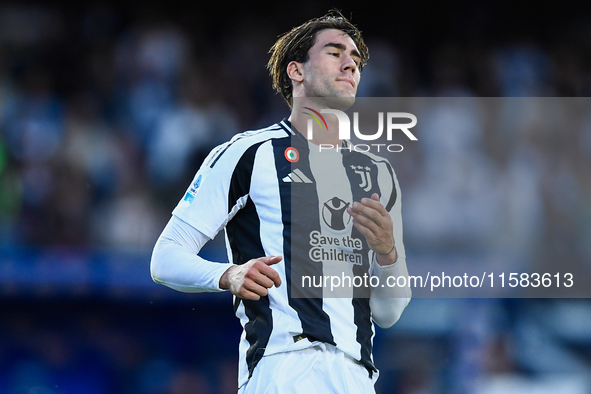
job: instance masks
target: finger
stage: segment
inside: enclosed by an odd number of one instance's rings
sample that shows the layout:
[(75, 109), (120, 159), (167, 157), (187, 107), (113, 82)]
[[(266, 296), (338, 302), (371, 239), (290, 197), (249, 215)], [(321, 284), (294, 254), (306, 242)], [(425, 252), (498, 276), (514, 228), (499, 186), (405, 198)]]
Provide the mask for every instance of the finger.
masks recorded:
[(379, 243), (382, 241), (390, 240), (392, 237), (390, 222), (383, 219), (373, 220), (376, 218), (370, 218), (358, 213), (352, 213), (353, 221), (354, 226), (367, 238), (370, 243)]
[(362, 233), (365, 237), (368, 243), (373, 250), (381, 254), (386, 254), (386, 251), (391, 251), (395, 244), (393, 240), (392, 235), (382, 231), (378, 235), (366, 227), (362, 225), (358, 222), (354, 221), (353, 224), (358, 231)]
[(250, 279), (255, 283), (264, 287), (265, 288), (269, 288), (273, 286), (274, 285), (274, 281), (269, 277), (263, 273), (259, 271), (252, 271), (254, 272), (249, 272), (248, 277)]
[[(250, 279), (246, 277), (244, 277), (239, 286), (231, 286), (230, 289), (233, 294), (240, 298), (248, 299), (252, 300), (256, 300), (260, 299), (260, 294), (257, 294), (256, 289), (257, 285)], [(259, 291), (260, 293), (260, 288)]]
[(281, 285), (281, 280), (280, 276), (278, 272), (272, 268), (267, 266), (263, 266), (260, 272), (272, 281), (275, 286), (278, 287)]
[(352, 216), (361, 215), (370, 219), (379, 225), (382, 221), (384, 217), (378, 210), (372, 207), (363, 204), (359, 202), (354, 202), (352, 207), (352, 211), (348, 211)]
[(383, 229), (380, 228), (380, 226), (370, 219), (361, 215), (354, 215), (353, 218), (353, 223), (357, 225), (358, 230), (359, 228), (360, 227), (367, 230), (368, 231), (372, 234), (376, 236), (382, 231), (383, 233)]
[(236, 294), (239, 298), (240, 298), (252, 300), (259, 300), (261, 296), (247, 289), (243, 288)]
[(376, 193), (374, 193), (371, 198), (362, 198), (360, 201), (361, 204), (368, 207), (372, 208), (379, 212), (381, 216), (385, 216), (389, 214), (388, 213), (385, 208), (379, 200), (379, 198)]
[(281, 279), (279, 273), (269, 265), (275, 264), (280, 261), (281, 261), (282, 257), (280, 256), (273, 256), (272, 258), (266, 257), (261, 258), (259, 261), (263, 263), (258, 265), (257, 266), (258, 271), (265, 276), (271, 280), (276, 287), (279, 287), (281, 284)]
[(242, 290), (249, 291), (259, 296), (264, 296), (268, 295), (268, 288), (262, 285), (256, 281), (251, 279), (245, 279), (244, 284), (243, 282)]
[(268, 265), (272, 265), (277, 263), (281, 261), (282, 260), (282, 256), (266, 256), (259, 259), (262, 262)]
[[(377, 226), (372, 222), (365, 219), (354, 219), (353, 224), (357, 230), (361, 232), (365, 237), (368, 242), (372, 245), (376, 246), (384, 242), (388, 242), (392, 237), (391, 233)], [(362, 221), (365, 220), (365, 222)]]
[(353, 223), (354, 227), (360, 232), (364, 235), (369, 244), (374, 244), (376, 240), (376, 237), (374, 233), (369, 229), (365, 226), (359, 223), (358, 221), (354, 220)]

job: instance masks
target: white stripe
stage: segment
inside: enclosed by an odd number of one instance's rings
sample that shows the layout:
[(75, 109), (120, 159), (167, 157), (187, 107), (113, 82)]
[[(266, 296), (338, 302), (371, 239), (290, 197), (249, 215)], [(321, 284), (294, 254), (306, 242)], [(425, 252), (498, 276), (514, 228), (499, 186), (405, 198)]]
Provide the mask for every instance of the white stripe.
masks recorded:
[[(282, 221), (282, 212), (278, 178), (276, 174), (276, 165), (272, 142), (270, 141), (261, 145), (255, 158), (251, 182), (250, 196), (256, 207), (260, 220), (260, 234), (262, 245), (267, 255), (278, 255), (285, 256), (283, 232), (284, 228)], [(297, 334), (302, 332), (301, 323), (296, 311), (289, 304), (287, 290), (287, 283), (284, 260), (272, 266), (279, 274), (282, 282), (281, 286), (269, 288), (269, 296), (273, 319), (273, 330), (267, 346), (268, 350), (284, 349), (289, 345), (294, 346), (293, 340), (289, 333)]]
[(282, 125), (293, 135), (295, 135), (295, 132), (291, 129), (290, 125), (289, 125), (284, 121), (283, 120), (279, 123)]
[[(245, 360), (246, 353), (250, 345), (246, 338), (246, 332), (247, 331), (243, 330), (241, 336), (239, 344), (239, 354), (240, 360), (238, 368), (238, 380), (240, 385), (247, 381), (249, 373), (247, 364)], [(245, 311), (244, 304), (240, 302), (236, 311), (236, 315), (240, 320), (243, 328), (248, 321)], [(234, 301), (237, 299), (234, 295)]]
[[(324, 203), (330, 200), (334, 197), (338, 197), (347, 203), (351, 204), (353, 199), (350, 182), (342, 162), (342, 153), (327, 151), (320, 152), (312, 148), (309, 155), (310, 165), (313, 177), (316, 181), (316, 188), (319, 201), (319, 212), (321, 231), (322, 235), (329, 236), (341, 240), (345, 236), (350, 236), (353, 227), (352, 220), (348, 221), (347, 212), (344, 213), (346, 228), (340, 231), (333, 230), (323, 221), (323, 211)], [(356, 340), (357, 327), (354, 323), (354, 308), (351, 301), (353, 294), (353, 288), (339, 288), (331, 293), (329, 289), (324, 289), (323, 309), (330, 317), (331, 331), (337, 346), (345, 352), (359, 359), (361, 354), (361, 346)], [(340, 262), (325, 263), (323, 265), (323, 276), (353, 276), (352, 265)]]

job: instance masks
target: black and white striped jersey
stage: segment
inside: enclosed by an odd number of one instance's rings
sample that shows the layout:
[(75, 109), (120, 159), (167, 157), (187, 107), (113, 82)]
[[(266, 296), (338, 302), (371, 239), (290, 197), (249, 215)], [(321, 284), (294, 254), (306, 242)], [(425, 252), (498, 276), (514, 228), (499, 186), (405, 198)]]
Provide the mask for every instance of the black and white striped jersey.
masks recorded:
[(240, 348), (239, 386), (245, 383), (260, 359), (265, 355), (304, 348), (316, 340), (332, 344), (362, 363), (371, 371), (375, 370), (372, 359), (372, 346), (374, 331), (370, 306), (370, 289), (362, 286), (333, 289), (315, 285), (326, 275), (362, 276), (371, 271), (372, 255), (363, 236), (354, 226), (346, 208), (353, 202), (376, 193), (393, 218), (395, 238), (399, 259), (404, 259), (400, 213), (400, 191), (394, 171), (386, 159), (367, 153), (353, 151), (344, 141), (342, 149), (322, 152), (291, 127), (287, 119), (267, 128), (238, 134), (230, 141), (215, 148), (205, 160), (173, 214), (212, 239), (220, 230), (225, 229), (229, 261), (235, 264), (243, 264), (254, 258), (280, 254), (284, 259), (273, 267), (281, 276), (282, 286), (270, 288), (268, 295), (257, 301), (235, 298), (235, 311), (243, 327)]

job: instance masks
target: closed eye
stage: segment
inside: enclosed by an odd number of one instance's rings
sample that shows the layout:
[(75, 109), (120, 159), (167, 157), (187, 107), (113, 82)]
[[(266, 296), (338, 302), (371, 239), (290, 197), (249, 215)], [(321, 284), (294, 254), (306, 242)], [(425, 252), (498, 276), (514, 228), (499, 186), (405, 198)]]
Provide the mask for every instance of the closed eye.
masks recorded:
[[(339, 43), (328, 43), (324, 45), (324, 48), (334, 49), (338, 49), (340, 51), (346, 51), (347, 49), (343, 44)], [(351, 51), (351, 56), (353, 59), (355, 63), (357, 68), (359, 68), (361, 63), (360, 61), (361, 57), (359, 53), (356, 49), (355, 49)], [(332, 56), (339, 57), (341, 53), (342, 52), (328, 52), (328, 54)]]

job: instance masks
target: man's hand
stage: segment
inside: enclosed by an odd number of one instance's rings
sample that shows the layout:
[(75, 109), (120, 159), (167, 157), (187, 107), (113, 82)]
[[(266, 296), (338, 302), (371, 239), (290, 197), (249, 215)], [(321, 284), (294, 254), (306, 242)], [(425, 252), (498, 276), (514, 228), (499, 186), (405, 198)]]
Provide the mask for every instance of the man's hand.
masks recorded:
[(262, 296), (266, 296), (270, 287), (274, 286), (279, 287), (281, 283), (280, 275), (270, 266), (277, 263), (282, 260), (282, 256), (267, 256), (253, 259), (242, 265), (233, 265), (224, 273), (220, 279), (220, 288), (230, 290), (232, 294), (244, 299), (257, 300)]
[(391, 217), (379, 200), (379, 194), (375, 193), (369, 198), (362, 198), (360, 202), (353, 202), (352, 206), (346, 209), (353, 218), (353, 224), (365, 237), (369, 246), (377, 255), (378, 264), (383, 265), (387, 265), (395, 263), (397, 259), (397, 252), (394, 244), (393, 231), (393, 225)]

